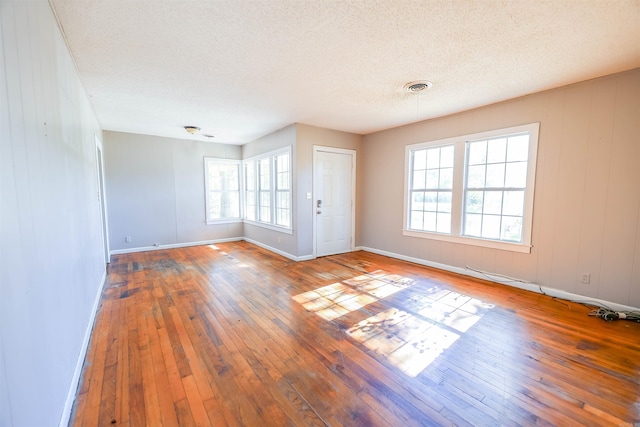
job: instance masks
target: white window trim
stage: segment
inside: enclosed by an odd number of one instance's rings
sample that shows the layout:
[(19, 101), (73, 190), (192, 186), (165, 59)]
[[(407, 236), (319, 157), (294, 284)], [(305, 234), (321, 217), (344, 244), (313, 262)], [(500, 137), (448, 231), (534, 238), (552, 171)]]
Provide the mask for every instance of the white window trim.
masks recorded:
[[(293, 212), (294, 208), (293, 203), (293, 196), (294, 192), (293, 185), (293, 158), (291, 145), (282, 148), (259, 154), (243, 160), (242, 163), (243, 178), (241, 192), (242, 206), (245, 202), (245, 197), (244, 168), (246, 163), (253, 162), (255, 169), (254, 176), (256, 180), (255, 190), (256, 200), (255, 206), (256, 210), (255, 216), (256, 220), (247, 219), (244, 210), (242, 210), (242, 222), (287, 234), (293, 234)], [(284, 153), (288, 153), (290, 162), (289, 175), (290, 182), (289, 186), (290, 190), (291, 204), (291, 225), (287, 227), (276, 224), (276, 178), (274, 161), (277, 156)], [(265, 158), (269, 158), (271, 167), (270, 174), (271, 183), (270, 188), (270, 196), (271, 222), (258, 221), (259, 199), (259, 187), (257, 186), (258, 174), (257, 165), (260, 160)]]
[[(403, 235), (408, 236), (478, 246), (523, 253), (530, 253), (533, 218), (533, 207), (535, 187), (535, 180), (539, 127), (539, 122), (455, 137), (408, 145), (405, 148), (404, 202), (403, 221)], [(463, 203), (466, 142), (471, 141), (491, 138), (503, 135), (530, 132), (528, 165), (527, 169), (527, 185), (525, 193), (522, 238), (522, 242), (510, 242), (463, 236), (462, 230)], [(435, 147), (454, 144), (454, 169), (452, 203), (452, 215), (451, 234), (412, 230), (408, 229), (410, 194), (411, 152), (418, 149)]]
[(239, 192), (239, 197), (241, 199), (243, 194), (242, 175), (242, 161), (233, 159), (225, 159), (213, 157), (204, 157), (204, 168), (205, 190), (205, 222), (207, 225), (231, 223), (237, 223), (242, 222), (243, 212), (243, 201), (239, 199), (239, 217), (235, 218), (210, 219), (210, 208), (209, 210), (210, 202), (209, 179), (209, 165), (210, 161), (214, 161), (216, 163), (236, 164), (238, 168)]

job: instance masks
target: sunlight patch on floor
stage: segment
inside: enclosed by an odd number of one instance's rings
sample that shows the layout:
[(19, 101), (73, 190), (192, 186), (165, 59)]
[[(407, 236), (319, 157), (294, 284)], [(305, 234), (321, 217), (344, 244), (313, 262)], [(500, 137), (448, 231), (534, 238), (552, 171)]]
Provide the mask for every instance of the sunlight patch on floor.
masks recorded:
[(291, 297), (306, 309), (316, 314), (326, 320), (333, 320), (348, 313), (359, 309), (380, 299), (393, 294), (412, 285), (414, 280), (397, 275), (391, 275), (379, 270), (372, 273), (362, 275), (346, 280), (341, 283), (335, 283)]
[(417, 296), (410, 298), (409, 305), (421, 318), (396, 308), (391, 308), (360, 322), (347, 330), (347, 334), (371, 350), (385, 357), (408, 376), (415, 377), (434, 361), (466, 332), (482, 318), (482, 312), (494, 306), (455, 292), (441, 290), (434, 287), (431, 295), (441, 299), (437, 300), (424, 296)]
[[(415, 292), (409, 291), (409, 295), (403, 301), (404, 310), (390, 308), (359, 322), (346, 331), (349, 336), (371, 350), (383, 356), (407, 375), (414, 378), (434, 361), (466, 332), (479, 321), (486, 311), (493, 308), (493, 304), (487, 304), (477, 299), (435, 285), (427, 289), (423, 288)], [(415, 280), (395, 274), (389, 274), (381, 270), (365, 274), (291, 297), (307, 310), (316, 314), (326, 320), (330, 321), (415, 285)]]

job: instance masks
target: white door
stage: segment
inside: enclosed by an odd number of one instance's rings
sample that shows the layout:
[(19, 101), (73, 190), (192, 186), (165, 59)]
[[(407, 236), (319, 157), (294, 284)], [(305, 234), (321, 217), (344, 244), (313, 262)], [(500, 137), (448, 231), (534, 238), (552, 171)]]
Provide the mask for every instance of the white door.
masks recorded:
[(315, 223), (315, 255), (320, 256), (348, 252), (353, 250), (355, 197), (355, 151), (320, 147), (314, 147), (314, 201)]

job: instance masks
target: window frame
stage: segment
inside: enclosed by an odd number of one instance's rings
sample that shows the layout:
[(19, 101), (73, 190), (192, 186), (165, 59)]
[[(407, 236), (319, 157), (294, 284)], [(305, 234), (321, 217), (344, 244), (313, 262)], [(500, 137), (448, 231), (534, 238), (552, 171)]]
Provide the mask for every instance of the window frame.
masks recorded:
[[(458, 243), (524, 253), (531, 253), (531, 246), (537, 153), (540, 123), (536, 122), (522, 125), (454, 137), (407, 145), (405, 151), (403, 235), (413, 237)], [(467, 143), (504, 136), (509, 136), (528, 132), (529, 136), (526, 182), (524, 193), (524, 203), (522, 221), (522, 242), (517, 242), (468, 236), (463, 234), (465, 209), (464, 204), (464, 197), (466, 193)], [(421, 149), (447, 146), (454, 145), (454, 160), (453, 183), (451, 206), (451, 234), (409, 229), (412, 188), (412, 153)]]
[[(253, 168), (255, 181), (254, 185), (255, 207), (255, 219), (248, 218), (248, 211), (243, 211), (242, 220), (247, 223), (289, 234), (293, 234), (293, 174), (292, 147), (288, 146), (279, 149), (253, 156), (242, 161), (243, 176), (246, 177), (246, 168), (250, 167)], [(268, 158), (269, 170), (269, 189), (262, 192), (269, 194), (269, 221), (260, 220), (260, 197), (261, 189), (260, 185), (259, 164)], [(289, 226), (277, 224), (277, 196), (278, 192), (288, 192), (289, 196)], [(277, 158), (284, 154), (288, 154), (288, 190), (279, 190), (277, 183)], [(246, 191), (247, 185), (245, 182), (242, 192), (242, 200), (248, 205), (247, 199), (248, 195)]]
[[(205, 221), (207, 225), (216, 224), (231, 223), (242, 222), (243, 212), (243, 206), (242, 199), (243, 189), (241, 171), (241, 160), (217, 158), (215, 157), (204, 157), (204, 170), (205, 192)], [(219, 190), (222, 191), (230, 191), (237, 192), (238, 196), (238, 216), (235, 217), (210, 218), (211, 211), (210, 206), (211, 200), (210, 196), (212, 191), (217, 191), (209, 189), (209, 180), (210, 168), (212, 164), (231, 164), (236, 166), (238, 187), (238, 190)]]

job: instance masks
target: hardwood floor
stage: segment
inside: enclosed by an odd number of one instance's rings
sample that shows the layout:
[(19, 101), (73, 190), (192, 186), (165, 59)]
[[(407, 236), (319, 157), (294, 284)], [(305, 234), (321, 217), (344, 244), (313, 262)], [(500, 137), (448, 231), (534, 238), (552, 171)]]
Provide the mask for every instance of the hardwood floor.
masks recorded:
[(624, 321), (610, 323), (588, 316), (589, 308), (540, 295), (363, 252), (357, 252), (296, 263), (245, 242), (241, 242), (113, 256), (75, 406), (74, 426), (244, 425), (249, 426), (386, 426), (448, 425), (467, 426), (528, 425), (640, 425), (640, 324)]

